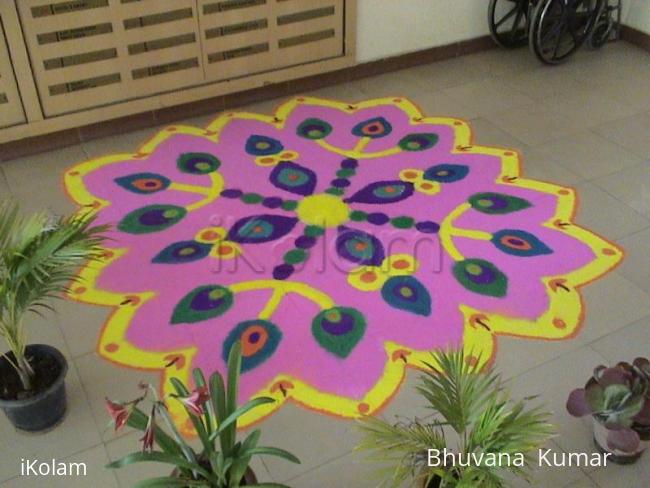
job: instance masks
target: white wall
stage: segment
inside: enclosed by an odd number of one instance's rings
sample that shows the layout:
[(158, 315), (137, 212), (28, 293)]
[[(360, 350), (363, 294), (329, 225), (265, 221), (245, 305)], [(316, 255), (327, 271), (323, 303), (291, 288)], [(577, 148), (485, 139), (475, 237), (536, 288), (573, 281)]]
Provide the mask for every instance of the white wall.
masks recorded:
[(363, 62), (479, 37), (488, 33), (487, 20), (487, 0), (358, 0), (357, 27), (357, 60)]
[(624, 24), (646, 33), (650, 34), (650, 1), (646, 0), (623, 0), (625, 5), (623, 19)]

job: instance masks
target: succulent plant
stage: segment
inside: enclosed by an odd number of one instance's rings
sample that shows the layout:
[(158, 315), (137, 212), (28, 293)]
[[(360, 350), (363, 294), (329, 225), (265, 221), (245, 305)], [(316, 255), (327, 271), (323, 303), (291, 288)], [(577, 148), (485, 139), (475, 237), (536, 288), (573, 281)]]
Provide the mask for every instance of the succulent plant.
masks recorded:
[(607, 443), (610, 449), (630, 453), (636, 452), (640, 444), (640, 438), (637, 428), (650, 426), (650, 361), (645, 358), (636, 358), (632, 364), (620, 362), (613, 367), (598, 366), (584, 387), (573, 390), (568, 399), (566, 407), (568, 412), (575, 417), (590, 415), (608, 430)]

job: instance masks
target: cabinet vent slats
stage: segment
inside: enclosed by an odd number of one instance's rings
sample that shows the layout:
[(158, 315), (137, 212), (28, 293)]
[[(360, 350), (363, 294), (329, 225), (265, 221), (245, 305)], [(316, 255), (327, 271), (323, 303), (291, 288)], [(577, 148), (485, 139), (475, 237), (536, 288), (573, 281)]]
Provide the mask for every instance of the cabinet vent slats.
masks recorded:
[[(344, 0), (129, 0), (21, 0), (16, 2), (44, 117), (51, 117), (130, 100), (241, 77), (344, 55)], [(11, 104), (11, 92), (3, 88), (0, 93), (6, 93)]]

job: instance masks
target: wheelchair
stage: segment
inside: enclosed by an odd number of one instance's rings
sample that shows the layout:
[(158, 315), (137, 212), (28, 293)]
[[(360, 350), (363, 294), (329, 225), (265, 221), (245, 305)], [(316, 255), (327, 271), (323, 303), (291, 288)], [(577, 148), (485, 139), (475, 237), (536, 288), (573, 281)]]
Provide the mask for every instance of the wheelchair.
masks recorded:
[(621, 0), (490, 0), (488, 11), (488, 22), (491, 36), (498, 45), (505, 48), (515, 48), (529, 44), (531, 50), (542, 63), (549, 64), (560, 64), (571, 56), (585, 43), (594, 49), (601, 48), (608, 40), (618, 39), (621, 13)]

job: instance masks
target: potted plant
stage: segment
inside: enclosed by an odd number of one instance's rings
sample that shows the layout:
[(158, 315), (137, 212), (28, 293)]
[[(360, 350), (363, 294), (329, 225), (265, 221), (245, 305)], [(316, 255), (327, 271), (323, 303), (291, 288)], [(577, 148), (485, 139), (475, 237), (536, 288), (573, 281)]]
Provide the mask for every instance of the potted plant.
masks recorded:
[(463, 351), (441, 351), (432, 353), (434, 363), (426, 365), (428, 369), (421, 378), (417, 390), (435, 414), (429, 420), (416, 419), (392, 423), (379, 418), (363, 417), (358, 425), (364, 435), (357, 449), (370, 452), (370, 459), (383, 463), (386, 484), (397, 487), (412, 481), (424, 488), (455, 487), (507, 487), (506, 474), (529, 479), (528, 467), (531, 455), (553, 434), (553, 427), (548, 421), (550, 414), (538, 408), (527, 407), (531, 397), (515, 402), (504, 388), (499, 374), (489, 367), (484, 371), (474, 362), (468, 362)]
[[(282, 449), (257, 446), (262, 431), (256, 429), (242, 441), (237, 441), (237, 420), (248, 411), (276, 400), (268, 397), (259, 397), (251, 400), (241, 406), (237, 405), (239, 375), (241, 368), (241, 344), (237, 341), (231, 348), (228, 359), (228, 377), (226, 386), (221, 375), (215, 371), (207, 385), (201, 369), (193, 370), (195, 389), (190, 392), (186, 386), (176, 378), (171, 380), (177, 393), (170, 398), (159, 398), (152, 385), (141, 385), (145, 392), (134, 401), (117, 403), (107, 399), (107, 408), (114, 421), (116, 430), (127, 424), (143, 432), (143, 450), (108, 464), (108, 468), (120, 468), (134, 463), (145, 462), (167, 463), (176, 467), (170, 476), (162, 477), (141, 481), (134, 487), (190, 487), (235, 488), (242, 486), (280, 488), (286, 486), (274, 483), (258, 483), (255, 475), (249, 465), (253, 455), (277, 456), (295, 463), (301, 463), (294, 455)], [(181, 402), (200, 439), (201, 449), (198, 453), (185, 441), (170, 417), (166, 404), (170, 400)], [(148, 416), (137, 406), (148, 397), (153, 405)], [(158, 420), (167, 428), (169, 434), (157, 425)], [(154, 445), (158, 446), (159, 450), (154, 450)]]
[(104, 226), (92, 226), (93, 217), (78, 217), (52, 218), (43, 213), (26, 216), (20, 215), (18, 207), (15, 203), (0, 203), (0, 335), (10, 350), (0, 357), (0, 406), (15, 427), (22, 430), (35, 432), (49, 429), (61, 420), (66, 410), (65, 386), (64, 382), (68, 364), (60, 351), (48, 345), (29, 344), (25, 328), (28, 314), (50, 309), (49, 299), (61, 297), (74, 277), (76, 269), (87, 260), (97, 258), (102, 240), (101, 233), (108, 229)]
[(566, 407), (571, 416), (581, 417), (589, 414), (593, 417), (594, 439), (597, 447), (601, 452), (610, 453), (609, 460), (622, 464), (633, 463), (641, 456), (650, 437), (650, 362), (645, 358), (636, 358), (632, 364), (621, 362), (612, 367), (598, 366), (584, 387), (573, 390), (569, 396)]

